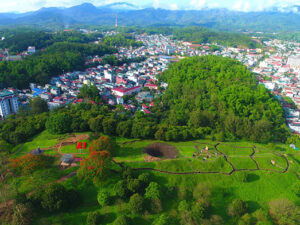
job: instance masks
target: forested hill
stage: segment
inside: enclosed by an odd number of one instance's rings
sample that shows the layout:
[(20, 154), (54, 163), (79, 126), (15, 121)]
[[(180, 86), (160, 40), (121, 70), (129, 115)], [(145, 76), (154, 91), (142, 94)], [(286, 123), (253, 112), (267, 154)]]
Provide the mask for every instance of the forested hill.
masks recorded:
[(229, 32), (218, 32), (204, 28), (198, 27), (185, 27), (187, 28), (175, 29), (174, 28), (173, 34), (175, 39), (187, 41), (197, 44), (206, 43), (215, 43), (220, 44), (224, 46), (238, 47), (247, 48), (260, 48), (261, 46), (256, 41), (252, 40), (249, 36), (241, 34)]
[(218, 139), (222, 140), (227, 139), (250, 139), (254, 141), (267, 142), (272, 140), (277, 141), (286, 141), (287, 132), (284, 117), (284, 112), (281, 106), (262, 85), (257, 85), (254, 75), (243, 65), (239, 62), (231, 59), (214, 56), (207, 56), (203, 57), (194, 57), (185, 59), (171, 66), (170, 69), (163, 73), (162, 80), (170, 84), (163, 97), (163, 103), (166, 110), (165, 115), (167, 115), (165, 122), (170, 126), (188, 126), (192, 128), (200, 130), (206, 128), (212, 129)]

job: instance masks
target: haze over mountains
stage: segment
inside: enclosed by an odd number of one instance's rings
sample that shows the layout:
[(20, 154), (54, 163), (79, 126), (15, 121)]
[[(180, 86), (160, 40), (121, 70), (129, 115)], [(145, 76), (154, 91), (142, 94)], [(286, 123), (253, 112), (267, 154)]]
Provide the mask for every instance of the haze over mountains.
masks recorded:
[(189, 25), (201, 26), (226, 31), (239, 31), (243, 30), (266, 31), (300, 31), (300, 6), (294, 6), (283, 8), (271, 8), (267, 10), (256, 12), (247, 12), (233, 11), (226, 9), (220, 9), (207, 8), (200, 10), (173, 10), (148, 8), (144, 8), (125, 2), (120, 2), (99, 7), (86, 3), (68, 8), (58, 8), (54, 7), (48, 8), (42, 8), (38, 11), (23, 13), (0, 13), (0, 26), (28, 25), (51, 28), (56, 27), (68, 27), (74, 25), (114, 25), (116, 16), (118, 14), (118, 22), (120, 26), (129, 26), (133, 25), (142, 26), (191, 26)]

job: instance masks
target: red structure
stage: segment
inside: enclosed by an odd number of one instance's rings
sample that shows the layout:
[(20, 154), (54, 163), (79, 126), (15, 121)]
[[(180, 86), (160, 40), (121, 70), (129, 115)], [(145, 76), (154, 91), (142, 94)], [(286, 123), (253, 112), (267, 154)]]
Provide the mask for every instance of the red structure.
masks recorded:
[(76, 150), (82, 149), (82, 143), (80, 141), (77, 145), (76, 149), (78, 149)]
[(86, 149), (87, 143), (85, 141), (83, 144), (83, 149)]

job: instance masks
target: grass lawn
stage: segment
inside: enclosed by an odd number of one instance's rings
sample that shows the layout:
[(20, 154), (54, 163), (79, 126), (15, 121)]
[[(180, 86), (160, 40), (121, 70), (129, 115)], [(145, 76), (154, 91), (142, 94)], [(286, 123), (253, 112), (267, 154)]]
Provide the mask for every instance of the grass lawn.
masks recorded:
[[(286, 166), (286, 160), (273, 153), (286, 154), (290, 162), (290, 170), (285, 174), (263, 171), (237, 172), (230, 176), (221, 174), (172, 175), (149, 171), (152, 176), (152, 180), (158, 182), (161, 187), (176, 187), (176, 191), (169, 197), (164, 191), (162, 199), (165, 214), (172, 215), (182, 199), (191, 200), (194, 187), (199, 183), (204, 183), (210, 186), (211, 192), (211, 214), (218, 214), (230, 225), (237, 224), (227, 214), (227, 206), (234, 199), (239, 198), (247, 202), (251, 213), (260, 208), (267, 208), (268, 202), (280, 198), (286, 198), (299, 203), (299, 198), (292, 192), (292, 186), (298, 179), (295, 173), (300, 173), (300, 152), (296, 152), (285, 145), (267, 144), (269, 145), (255, 144), (257, 152), (254, 156), (261, 168), (282, 171)], [(173, 172), (186, 172), (201, 171), (206, 172), (217, 171), (229, 173), (232, 169), (222, 156), (214, 157), (216, 152), (214, 148), (215, 142), (208, 140), (200, 140), (188, 142), (173, 142), (167, 143), (176, 147), (178, 151), (178, 158), (152, 162), (144, 162), (144, 155), (141, 151), (148, 145), (158, 141), (115, 138), (118, 147), (115, 151), (115, 160), (133, 168), (153, 168)], [(86, 183), (75, 176), (63, 182), (66, 187), (76, 189), (80, 194), (82, 201), (81, 205), (64, 213), (52, 214), (42, 214), (35, 218), (34, 225), (81, 225), (86, 223), (86, 217), (88, 213), (97, 210), (102, 214), (101, 224), (111, 224), (117, 216), (126, 211), (128, 200), (114, 198), (111, 205), (104, 207), (100, 207), (97, 202), (97, 190), (102, 189), (112, 192), (115, 184), (119, 179), (118, 174), (112, 174), (109, 180), (97, 185)], [(247, 142), (219, 144), (218, 149), (228, 155), (228, 159), (234, 164), (237, 169), (256, 169), (256, 165), (249, 156), (252, 152), (253, 143)], [(18, 183), (21, 192), (28, 192), (42, 184), (51, 182), (71, 172), (74, 168), (62, 172), (56, 168), (50, 168), (46, 170), (37, 171), (30, 175), (17, 178), (13, 181)], [(17, 148), (14, 157), (19, 156), (39, 146), (46, 148), (55, 145), (61, 136), (52, 136), (44, 132), (31, 141)], [(151, 224), (157, 215), (146, 215), (132, 215), (133, 223), (141, 225)], [(200, 150), (208, 146), (213, 157), (204, 161), (200, 156), (197, 160), (192, 158), (193, 153), (197, 151), (196, 145)], [(75, 144), (61, 148), (63, 153), (77, 153)], [(247, 173), (248, 180), (244, 182), (239, 180), (239, 173)], [(275, 166), (271, 164), (271, 159), (276, 162)], [(234, 148), (235, 145), (248, 148)], [(48, 154), (56, 154), (53, 150)], [(135, 171), (136, 174), (144, 171)]]
[[(58, 139), (66, 137), (66, 135), (53, 135), (51, 134), (47, 131), (43, 131), (43, 132), (34, 137), (33, 140), (28, 142), (24, 144), (21, 144), (17, 146), (13, 149), (14, 155), (13, 153), (12, 158), (15, 158), (30, 152), (30, 151), (38, 148), (39, 145), (41, 149), (43, 149), (48, 148), (53, 146), (58, 143)], [(55, 153), (51, 153), (49, 154), (53, 154)]]

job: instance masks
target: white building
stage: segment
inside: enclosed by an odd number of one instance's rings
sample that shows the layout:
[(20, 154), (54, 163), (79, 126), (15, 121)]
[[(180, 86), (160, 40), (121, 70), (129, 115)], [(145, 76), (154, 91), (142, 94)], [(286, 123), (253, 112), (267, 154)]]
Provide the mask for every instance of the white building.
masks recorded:
[(34, 54), (36, 52), (36, 48), (33, 46), (29, 46), (27, 52), (30, 54)]
[(4, 92), (0, 92), (0, 115), (2, 119), (3, 119), (12, 114), (14, 114), (18, 112), (19, 106), (17, 98), (12, 92), (6, 91)]

